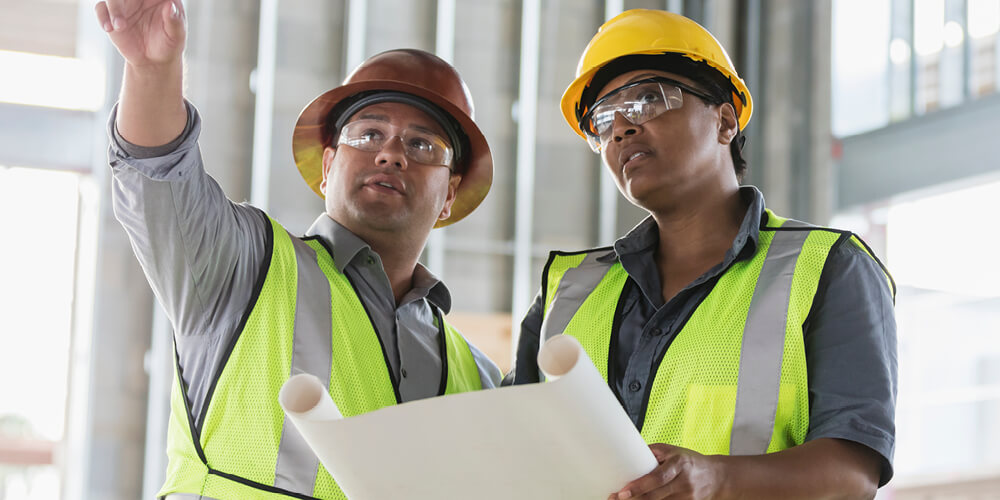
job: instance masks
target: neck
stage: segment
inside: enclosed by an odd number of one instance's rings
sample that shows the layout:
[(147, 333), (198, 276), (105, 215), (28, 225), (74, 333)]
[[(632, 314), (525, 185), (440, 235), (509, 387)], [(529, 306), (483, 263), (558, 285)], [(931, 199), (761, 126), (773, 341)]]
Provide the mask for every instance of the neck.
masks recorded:
[(734, 185), (706, 193), (701, 193), (698, 199), (672, 205), (651, 213), (658, 226), (659, 238), (657, 253), (658, 266), (663, 269), (665, 265), (706, 262), (712, 265), (721, 261), (735, 238), (748, 208), (740, 195), (738, 186)]
[(379, 255), (383, 268), (392, 289), (396, 304), (400, 303), (402, 299), (412, 288), (413, 274), (423, 248), (429, 235), (429, 231), (425, 231), (419, 234), (415, 231), (404, 231), (380, 230), (369, 226), (357, 227), (351, 227), (341, 223), (370, 246), (371, 250)]

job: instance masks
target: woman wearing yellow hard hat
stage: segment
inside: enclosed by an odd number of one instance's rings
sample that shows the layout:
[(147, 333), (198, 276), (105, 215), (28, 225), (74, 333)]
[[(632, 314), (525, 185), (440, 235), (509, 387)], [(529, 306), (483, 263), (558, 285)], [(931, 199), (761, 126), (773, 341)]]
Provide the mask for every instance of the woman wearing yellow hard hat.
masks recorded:
[(514, 383), (538, 382), (537, 354), (540, 343), (561, 332), (577, 337), (658, 459), (656, 469), (610, 494), (612, 498), (870, 498), (892, 475), (896, 375), (894, 282), (865, 243), (849, 232), (815, 226), (779, 216), (764, 207), (764, 197), (756, 187), (739, 185), (748, 166), (742, 156), (743, 134), (754, 106), (750, 93), (721, 44), (704, 27), (680, 15), (654, 10), (630, 10), (606, 22), (583, 51), (574, 79), (562, 97), (561, 110), (569, 125), (600, 155), (623, 195), (650, 216), (610, 247), (550, 254), (539, 294), (523, 322), (514, 372)]

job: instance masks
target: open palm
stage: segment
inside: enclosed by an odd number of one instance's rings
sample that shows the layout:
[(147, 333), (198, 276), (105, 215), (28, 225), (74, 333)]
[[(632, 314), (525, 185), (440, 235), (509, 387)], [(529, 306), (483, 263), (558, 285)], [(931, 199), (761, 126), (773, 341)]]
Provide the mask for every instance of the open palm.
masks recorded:
[(108, 0), (99, 2), (96, 6), (97, 17), (103, 28), (109, 33), (110, 39), (128, 63), (134, 66), (163, 65), (178, 60), (183, 52), (186, 37), (183, 7), (179, 0)]

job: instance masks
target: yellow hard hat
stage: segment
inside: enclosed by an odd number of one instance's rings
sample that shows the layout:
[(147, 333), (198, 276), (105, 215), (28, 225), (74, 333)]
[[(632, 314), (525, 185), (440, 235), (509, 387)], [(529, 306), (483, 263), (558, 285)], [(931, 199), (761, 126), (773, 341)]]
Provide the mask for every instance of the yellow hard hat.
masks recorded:
[(613, 60), (630, 55), (680, 54), (696, 61), (702, 61), (726, 77), (734, 87), (733, 100), (741, 131), (745, 128), (750, 119), (752, 108), (752, 100), (749, 90), (737, 73), (726, 51), (710, 32), (696, 22), (681, 15), (659, 10), (633, 9), (622, 13), (603, 24), (583, 52), (576, 70), (576, 77), (563, 94), (561, 101), (561, 108), (564, 118), (581, 137), (585, 137), (579, 126), (579, 120), (588, 110), (590, 103), (581, 103), (582, 94), (598, 71)]

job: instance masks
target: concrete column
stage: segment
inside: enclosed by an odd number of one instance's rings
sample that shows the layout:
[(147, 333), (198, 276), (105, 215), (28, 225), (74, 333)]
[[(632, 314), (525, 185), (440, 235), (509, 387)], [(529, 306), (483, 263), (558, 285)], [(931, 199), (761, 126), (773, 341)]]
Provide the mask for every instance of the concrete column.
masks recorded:
[(251, 73), (256, 64), (259, 3), (236, 0), (204, 0), (185, 3), (189, 20), (187, 45), (185, 53), (186, 72), (185, 77), (186, 95), (197, 107), (203, 119), (200, 145), (207, 172), (214, 177), (229, 197), (235, 201), (249, 200), (252, 157), (253, 116), (254, 99), (249, 89)]
[(762, 35), (761, 81), (751, 90), (756, 99), (752, 126), (761, 127), (759, 155), (751, 166), (754, 181), (763, 189), (769, 207), (787, 216), (826, 223), (832, 208), (832, 183), (830, 149), (830, 110), (831, 6), (829, 1), (801, 2), (790, 0), (768, 0), (762, 3)]

